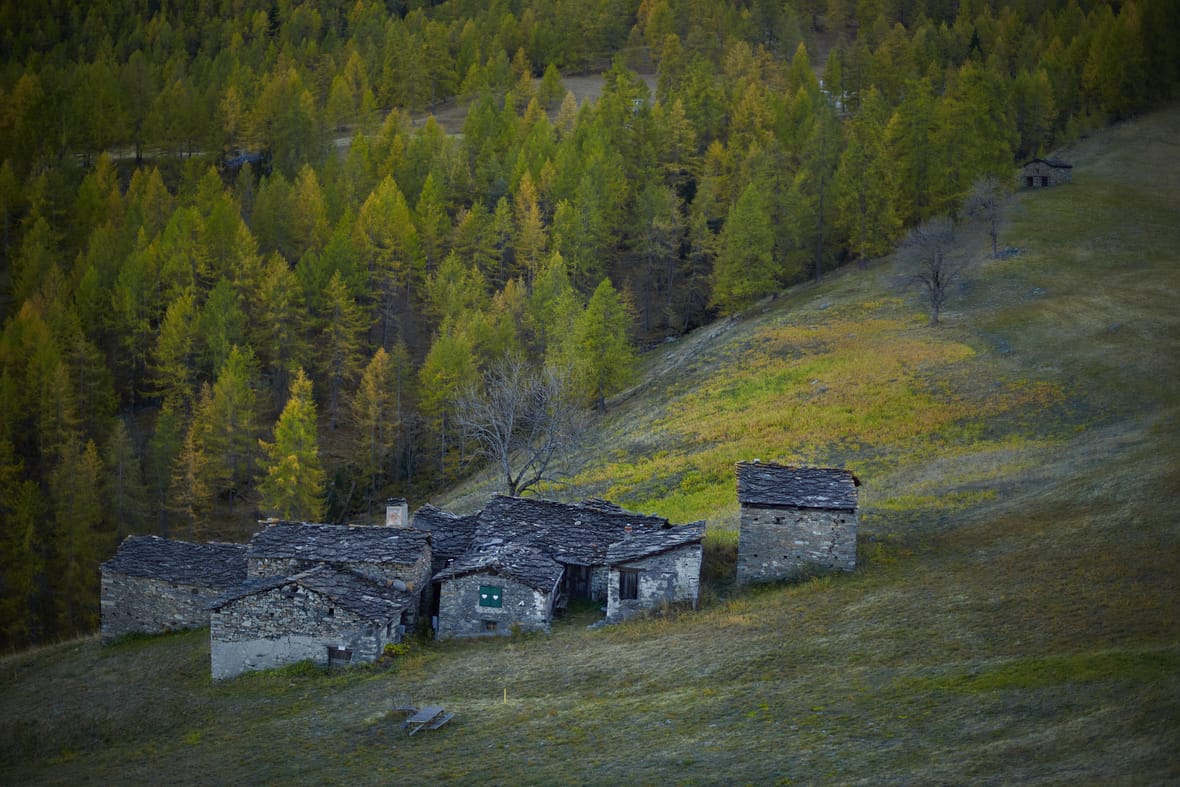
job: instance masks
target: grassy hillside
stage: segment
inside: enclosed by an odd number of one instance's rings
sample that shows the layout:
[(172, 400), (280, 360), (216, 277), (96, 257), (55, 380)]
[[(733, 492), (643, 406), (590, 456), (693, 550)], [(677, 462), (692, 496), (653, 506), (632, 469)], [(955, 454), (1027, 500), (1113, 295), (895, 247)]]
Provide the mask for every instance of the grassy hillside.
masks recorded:
[[(927, 328), (919, 301), (891, 261), (797, 289), (741, 319), (720, 324), (649, 354), (644, 382), (614, 403), (584, 472), (562, 496), (595, 494), (679, 520), (709, 518), (711, 565), (724, 564), (736, 523), (733, 462), (753, 458), (847, 465), (865, 482), (858, 572), (740, 594), (715, 578), (703, 610), (587, 632), (579, 616), (544, 637), (420, 645), (390, 669), (360, 669), (332, 676), (301, 667), (211, 684), (206, 631), (102, 646), (93, 638), (13, 656), (0, 661), (0, 775), (5, 783), (104, 782), (551, 783), (1078, 782), (1180, 780), (1180, 631), (1175, 614), (1180, 582), (1180, 447), (1177, 443), (1180, 264), (1180, 108), (1096, 134), (1065, 154), (1076, 165), (1073, 185), (1015, 196), (1001, 242), (1022, 252), (1002, 261), (987, 260), (984, 237), (963, 236), (975, 261), (938, 329)], [(404, 694), (458, 712), (447, 728), (406, 739), (390, 706)], [(487, 491), (475, 485), (441, 503), (475, 506)]]

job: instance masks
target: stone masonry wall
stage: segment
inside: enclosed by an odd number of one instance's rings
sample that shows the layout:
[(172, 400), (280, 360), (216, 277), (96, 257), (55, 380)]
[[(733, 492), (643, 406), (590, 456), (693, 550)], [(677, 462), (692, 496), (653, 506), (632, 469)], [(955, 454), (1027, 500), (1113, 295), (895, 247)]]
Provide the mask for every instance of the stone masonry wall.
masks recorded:
[[(550, 595), (503, 577), (478, 572), (441, 582), (437, 634), (438, 638), (510, 635), (515, 623), (523, 631), (548, 631), (552, 613), (552, 600)], [(480, 606), (480, 586), (495, 586), (503, 589), (501, 607)]]
[(352, 663), (372, 662), (381, 654), (385, 645), (400, 641), (396, 620), (382, 625), (366, 620), (338, 606), (330, 598), (297, 586), (294, 593), (278, 588), (233, 601), (213, 613), (210, 620), (212, 674), (214, 679), (224, 679), (249, 671), (272, 668), (307, 660), (324, 665), (328, 660), (328, 648), (342, 646), (352, 651)]
[(205, 605), (217, 595), (216, 590), (141, 577), (135, 577), (103, 569), (101, 583), (101, 633), (104, 643), (130, 633), (153, 633), (202, 627), (209, 624), (209, 612)]
[[(607, 590), (608, 596), (606, 621), (612, 623), (622, 621), (640, 612), (657, 608), (664, 603), (690, 602), (695, 608), (699, 595), (699, 585), (702, 556), (701, 544), (692, 544), (681, 548), (612, 568)], [(637, 599), (632, 600), (620, 600), (620, 569), (639, 570)]]
[(776, 581), (795, 577), (809, 565), (828, 569), (854, 571), (856, 558), (857, 517), (856, 512), (782, 507), (760, 507), (747, 505), (742, 508), (737, 567), (737, 580), (739, 584)]

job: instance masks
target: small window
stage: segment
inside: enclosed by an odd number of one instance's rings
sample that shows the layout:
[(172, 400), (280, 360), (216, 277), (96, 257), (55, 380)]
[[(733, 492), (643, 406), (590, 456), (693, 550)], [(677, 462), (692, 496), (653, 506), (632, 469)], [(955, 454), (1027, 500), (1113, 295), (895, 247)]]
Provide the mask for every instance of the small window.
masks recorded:
[(485, 607), (502, 608), (502, 587), (481, 585), (479, 589), (479, 606)]
[(620, 570), (619, 575), (619, 594), (620, 600), (636, 600), (638, 597), (638, 582), (639, 572), (632, 570)]
[(331, 617), (334, 616), (334, 608), (328, 608), (327, 612), (327, 616)]
[(486, 632), (495, 632), (497, 629), (497, 621), (491, 620), (483, 620), (483, 630)]

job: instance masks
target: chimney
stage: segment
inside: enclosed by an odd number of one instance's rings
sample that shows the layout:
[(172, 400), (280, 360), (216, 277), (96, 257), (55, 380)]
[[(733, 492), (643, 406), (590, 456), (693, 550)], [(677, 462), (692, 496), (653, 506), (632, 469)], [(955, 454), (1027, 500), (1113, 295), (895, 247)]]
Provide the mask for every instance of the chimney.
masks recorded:
[(632, 536), (633, 532), (633, 528), (632, 528), (631, 524), (626, 524), (624, 528), (624, 539), (628, 539)]
[(389, 527), (404, 528), (409, 527), (408, 504), (404, 498), (391, 498), (386, 501), (386, 515), (385, 526)]

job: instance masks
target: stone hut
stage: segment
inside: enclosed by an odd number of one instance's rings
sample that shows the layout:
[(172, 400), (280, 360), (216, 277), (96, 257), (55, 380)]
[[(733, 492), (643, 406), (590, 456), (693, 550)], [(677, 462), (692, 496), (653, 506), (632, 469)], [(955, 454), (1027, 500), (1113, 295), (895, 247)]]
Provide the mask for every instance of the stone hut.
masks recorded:
[(738, 584), (775, 581), (797, 576), (806, 566), (848, 571), (855, 569), (859, 480), (848, 470), (832, 468), (800, 468), (756, 461), (737, 463), (738, 498), (741, 510), (737, 570)]
[(563, 600), (582, 599), (605, 602), (610, 571), (607, 562), (607, 551), (611, 544), (623, 539), (628, 527), (632, 535), (672, 528), (671, 524), (664, 518), (630, 512), (606, 501), (592, 499), (572, 504), (532, 498), (518, 498), (498, 495), (491, 498), (481, 513), (472, 542), (476, 546), (495, 543), (532, 546), (558, 563), (564, 570), (561, 592)]
[[(420, 593), (429, 582), (432, 565), (429, 533), (408, 528), (336, 525), (280, 522), (269, 526), (255, 535), (250, 544), (247, 556), (247, 576), (252, 579), (292, 576), (323, 563), (340, 571), (351, 571), (379, 584), (388, 585), (401, 582), (410, 593)], [(417, 607), (411, 611), (410, 625), (416, 621)]]
[(624, 539), (611, 545), (607, 551), (606, 560), (610, 570), (607, 597), (606, 623), (620, 622), (642, 611), (656, 608), (664, 604), (689, 603), (695, 610), (699, 595), (700, 575), (703, 551), (702, 544), (706, 529), (704, 521), (691, 524), (637, 534), (625, 534)]
[(436, 575), (435, 580), (440, 585), (437, 634), (438, 638), (509, 635), (514, 631), (549, 631), (563, 571), (558, 563), (535, 548), (517, 545), (489, 544), (481, 550), (473, 551)]
[(1023, 186), (1027, 188), (1042, 188), (1070, 182), (1072, 178), (1072, 165), (1056, 159), (1049, 159), (1035, 158), (1023, 165), (1021, 177)]
[(406, 591), (401, 583), (379, 583), (362, 574), (321, 564), (289, 577), (255, 578), (218, 597), (210, 605), (211, 666), (213, 679), (226, 679), (248, 671), (261, 670), (309, 660), (319, 664), (371, 662), (378, 658), (387, 644), (401, 642), (408, 615), (417, 605), (416, 597)]
[(242, 582), (246, 576), (246, 545), (220, 543), (198, 544), (145, 535), (132, 535), (123, 540), (115, 555), (101, 566), (101, 637), (106, 642), (130, 633), (158, 633), (167, 631), (202, 627), (209, 624), (208, 603), (225, 590)]

